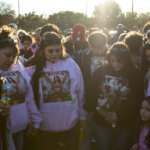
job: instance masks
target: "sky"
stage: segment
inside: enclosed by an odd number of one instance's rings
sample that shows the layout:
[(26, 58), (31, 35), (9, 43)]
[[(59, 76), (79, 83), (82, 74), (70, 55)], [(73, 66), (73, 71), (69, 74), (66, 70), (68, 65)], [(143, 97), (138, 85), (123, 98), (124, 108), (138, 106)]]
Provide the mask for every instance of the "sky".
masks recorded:
[[(61, 11), (68, 11), (79, 12), (85, 14), (85, 13), (90, 17), (92, 16), (94, 9), (95, 5), (97, 5), (106, 1), (107, 0), (1, 0), (0, 2), (5, 2), (12, 5), (12, 7), (16, 12), (18, 15), (18, 1), (20, 1), (20, 14), (23, 14), (35, 11), (37, 15), (44, 14), (42, 15), (47, 16), (50, 14), (57, 13)], [(144, 13), (150, 11), (150, 0), (133, 0), (135, 2), (134, 3), (134, 11), (135, 11), (139, 13)], [(119, 4), (123, 12), (126, 12), (131, 11), (131, 5), (132, 7), (131, 0), (113, 0), (119, 3)]]

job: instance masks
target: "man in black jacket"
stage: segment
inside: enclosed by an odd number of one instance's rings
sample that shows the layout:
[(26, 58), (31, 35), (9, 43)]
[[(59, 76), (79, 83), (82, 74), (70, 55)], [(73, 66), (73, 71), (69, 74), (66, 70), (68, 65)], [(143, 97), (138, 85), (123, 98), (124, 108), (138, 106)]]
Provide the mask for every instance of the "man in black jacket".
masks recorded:
[[(87, 101), (87, 96), (90, 89), (91, 82), (93, 77), (93, 73), (98, 69), (102, 67), (105, 63), (105, 55), (107, 47), (106, 44), (107, 39), (105, 35), (99, 31), (94, 31), (89, 35), (88, 42), (90, 46), (90, 47), (86, 49), (80, 54), (80, 58), (78, 63), (80, 67), (83, 74), (85, 89), (85, 96), (86, 100), (85, 104), (85, 108), (88, 108), (91, 103), (92, 102)], [(89, 149), (89, 145), (91, 141), (90, 141), (92, 137), (92, 129), (93, 131), (91, 124), (91, 118), (92, 114), (90, 112), (89, 114), (89, 120), (88, 118), (89, 125), (88, 130), (85, 136), (86, 137), (86, 141), (84, 145), (84, 147), (86, 150)], [(95, 144), (91, 144), (92, 150), (94, 145)]]
[[(88, 92), (88, 88), (90, 87), (90, 83), (94, 72), (98, 69), (102, 67), (105, 63), (105, 55), (107, 48), (107, 44), (106, 46), (107, 39), (105, 35), (105, 34), (102, 33), (98, 31), (99, 32), (92, 32), (89, 36), (88, 40), (90, 47), (88, 49), (84, 50), (80, 56), (80, 58), (79, 65), (83, 74), (84, 81), (85, 87), (85, 97)], [(86, 102), (87, 107), (88, 106), (88, 102)]]

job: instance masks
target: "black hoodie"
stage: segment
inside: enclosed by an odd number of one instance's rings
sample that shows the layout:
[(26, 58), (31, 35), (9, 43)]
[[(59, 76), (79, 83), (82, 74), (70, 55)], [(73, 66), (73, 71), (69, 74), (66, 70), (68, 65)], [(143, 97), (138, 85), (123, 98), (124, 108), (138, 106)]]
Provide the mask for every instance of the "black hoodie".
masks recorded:
[[(141, 104), (141, 100), (143, 100), (144, 90), (143, 86), (143, 82), (140, 74), (137, 69), (132, 66), (131, 66), (127, 68), (123, 67), (120, 71), (115, 71), (110, 67), (106, 65), (102, 68), (96, 71), (93, 77), (93, 79), (91, 85), (90, 91), (88, 91), (88, 97), (87, 101), (88, 105), (87, 106), (85, 105), (86, 110), (94, 112), (93, 119), (95, 122), (101, 126), (108, 128), (112, 128), (112, 125), (105, 120), (98, 112), (96, 108), (98, 105), (98, 99), (101, 95), (104, 99), (106, 96), (107, 92), (111, 91), (112, 94), (113, 92), (114, 91), (110, 89), (119, 89), (120, 94), (119, 98), (110, 95), (110, 99), (114, 99), (111, 101), (114, 101), (114, 105), (108, 109), (106, 109), (107, 111), (116, 112), (117, 114), (118, 119), (115, 125), (119, 128), (126, 128), (131, 127), (131, 126), (136, 124), (139, 110)], [(116, 88), (119, 87), (121, 88)]]

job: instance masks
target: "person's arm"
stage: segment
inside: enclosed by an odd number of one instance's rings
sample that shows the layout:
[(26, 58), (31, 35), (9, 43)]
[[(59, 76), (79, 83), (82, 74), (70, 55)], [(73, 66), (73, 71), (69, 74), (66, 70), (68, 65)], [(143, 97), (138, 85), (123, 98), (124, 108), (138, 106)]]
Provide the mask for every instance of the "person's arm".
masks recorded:
[(77, 86), (77, 92), (79, 103), (79, 108), (80, 120), (87, 120), (87, 119), (86, 116), (87, 118), (87, 113), (84, 108), (83, 106), (84, 106), (85, 101), (84, 92), (84, 88), (83, 77), (81, 72), (78, 66), (77, 65), (76, 63), (75, 66), (76, 71), (77, 83), (78, 81)]
[(26, 96), (26, 102), (29, 114), (30, 119), (32, 124), (33, 124), (34, 128), (39, 128), (40, 126), (41, 121), (42, 121), (39, 110), (37, 108), (34, 101), (34, 98), (31, 84), (29, 82), (28, 90)]
[(86, 101), (84, 106), (87, 111), (90, 112), (94, 112), (96, 109), (96, 107), (98, 103), (97, 100), (98, 102), (98, 93), (99, 87), (101, 80), (100, 82), (102, 75), (103, 77), (103, 73), (102, 69), (103, 68), (99, 69), (96, 71), (94, 73), (90, 82), (88, 86), (88, 88), (86, 92)]
[(142, 100), (143, 100), (144, 94), (143, 86), (143, 82), (139, 73), (138, 72), (134, 72), (133, 76), (130, 79), (130, 95), (128, 99), (123, 101), (122, 102), (121, 108), (117, 113), (118, 119), (118, 123), (121, 124), (127, 124), (133, 120), (137, 119), (139, 117), (139, 113)]
[(86, 111), (83, 106), (84, 106), (85, 102), (85, 97), (84, 93), (85, 95), (84, 91), (85, 93), (84, 88), (84, 86), (83, 77), (81, 72), (79, 68), (77, 69), (78, 71), (77, 70), (78, 82), (79, 80), (78, 85), (78, 92), (79, 106), (80, 123), (80, 128), (82, 128), (84, 133), (85, 134), (86, 134), (88, 127), (87, 117), (88, 113)]

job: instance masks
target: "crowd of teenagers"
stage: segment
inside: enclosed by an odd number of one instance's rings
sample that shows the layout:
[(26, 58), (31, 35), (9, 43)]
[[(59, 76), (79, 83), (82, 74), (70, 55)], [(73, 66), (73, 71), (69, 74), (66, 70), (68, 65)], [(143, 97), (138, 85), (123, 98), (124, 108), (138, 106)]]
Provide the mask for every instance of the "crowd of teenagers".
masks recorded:
[(132, 30), (125, 30), (124, 24), (118, 24), (116, 33), (112, 35), (107, 28), (102, 29), (96, 28), (92, 28), (87, 31), (84, 25), (78, 24), (73, 25), (72, 32), (65, 37), (61, 32), (59, 28), (54, 24), (47, 24), (35, 30), (32, 34), (20, 29), (14, 24), (5, 25), (0, 27), (0, 122), (0, 150), (150, 150), (150, 21), (144, 25), (143, 31), (139, 31), (135, 26)]

